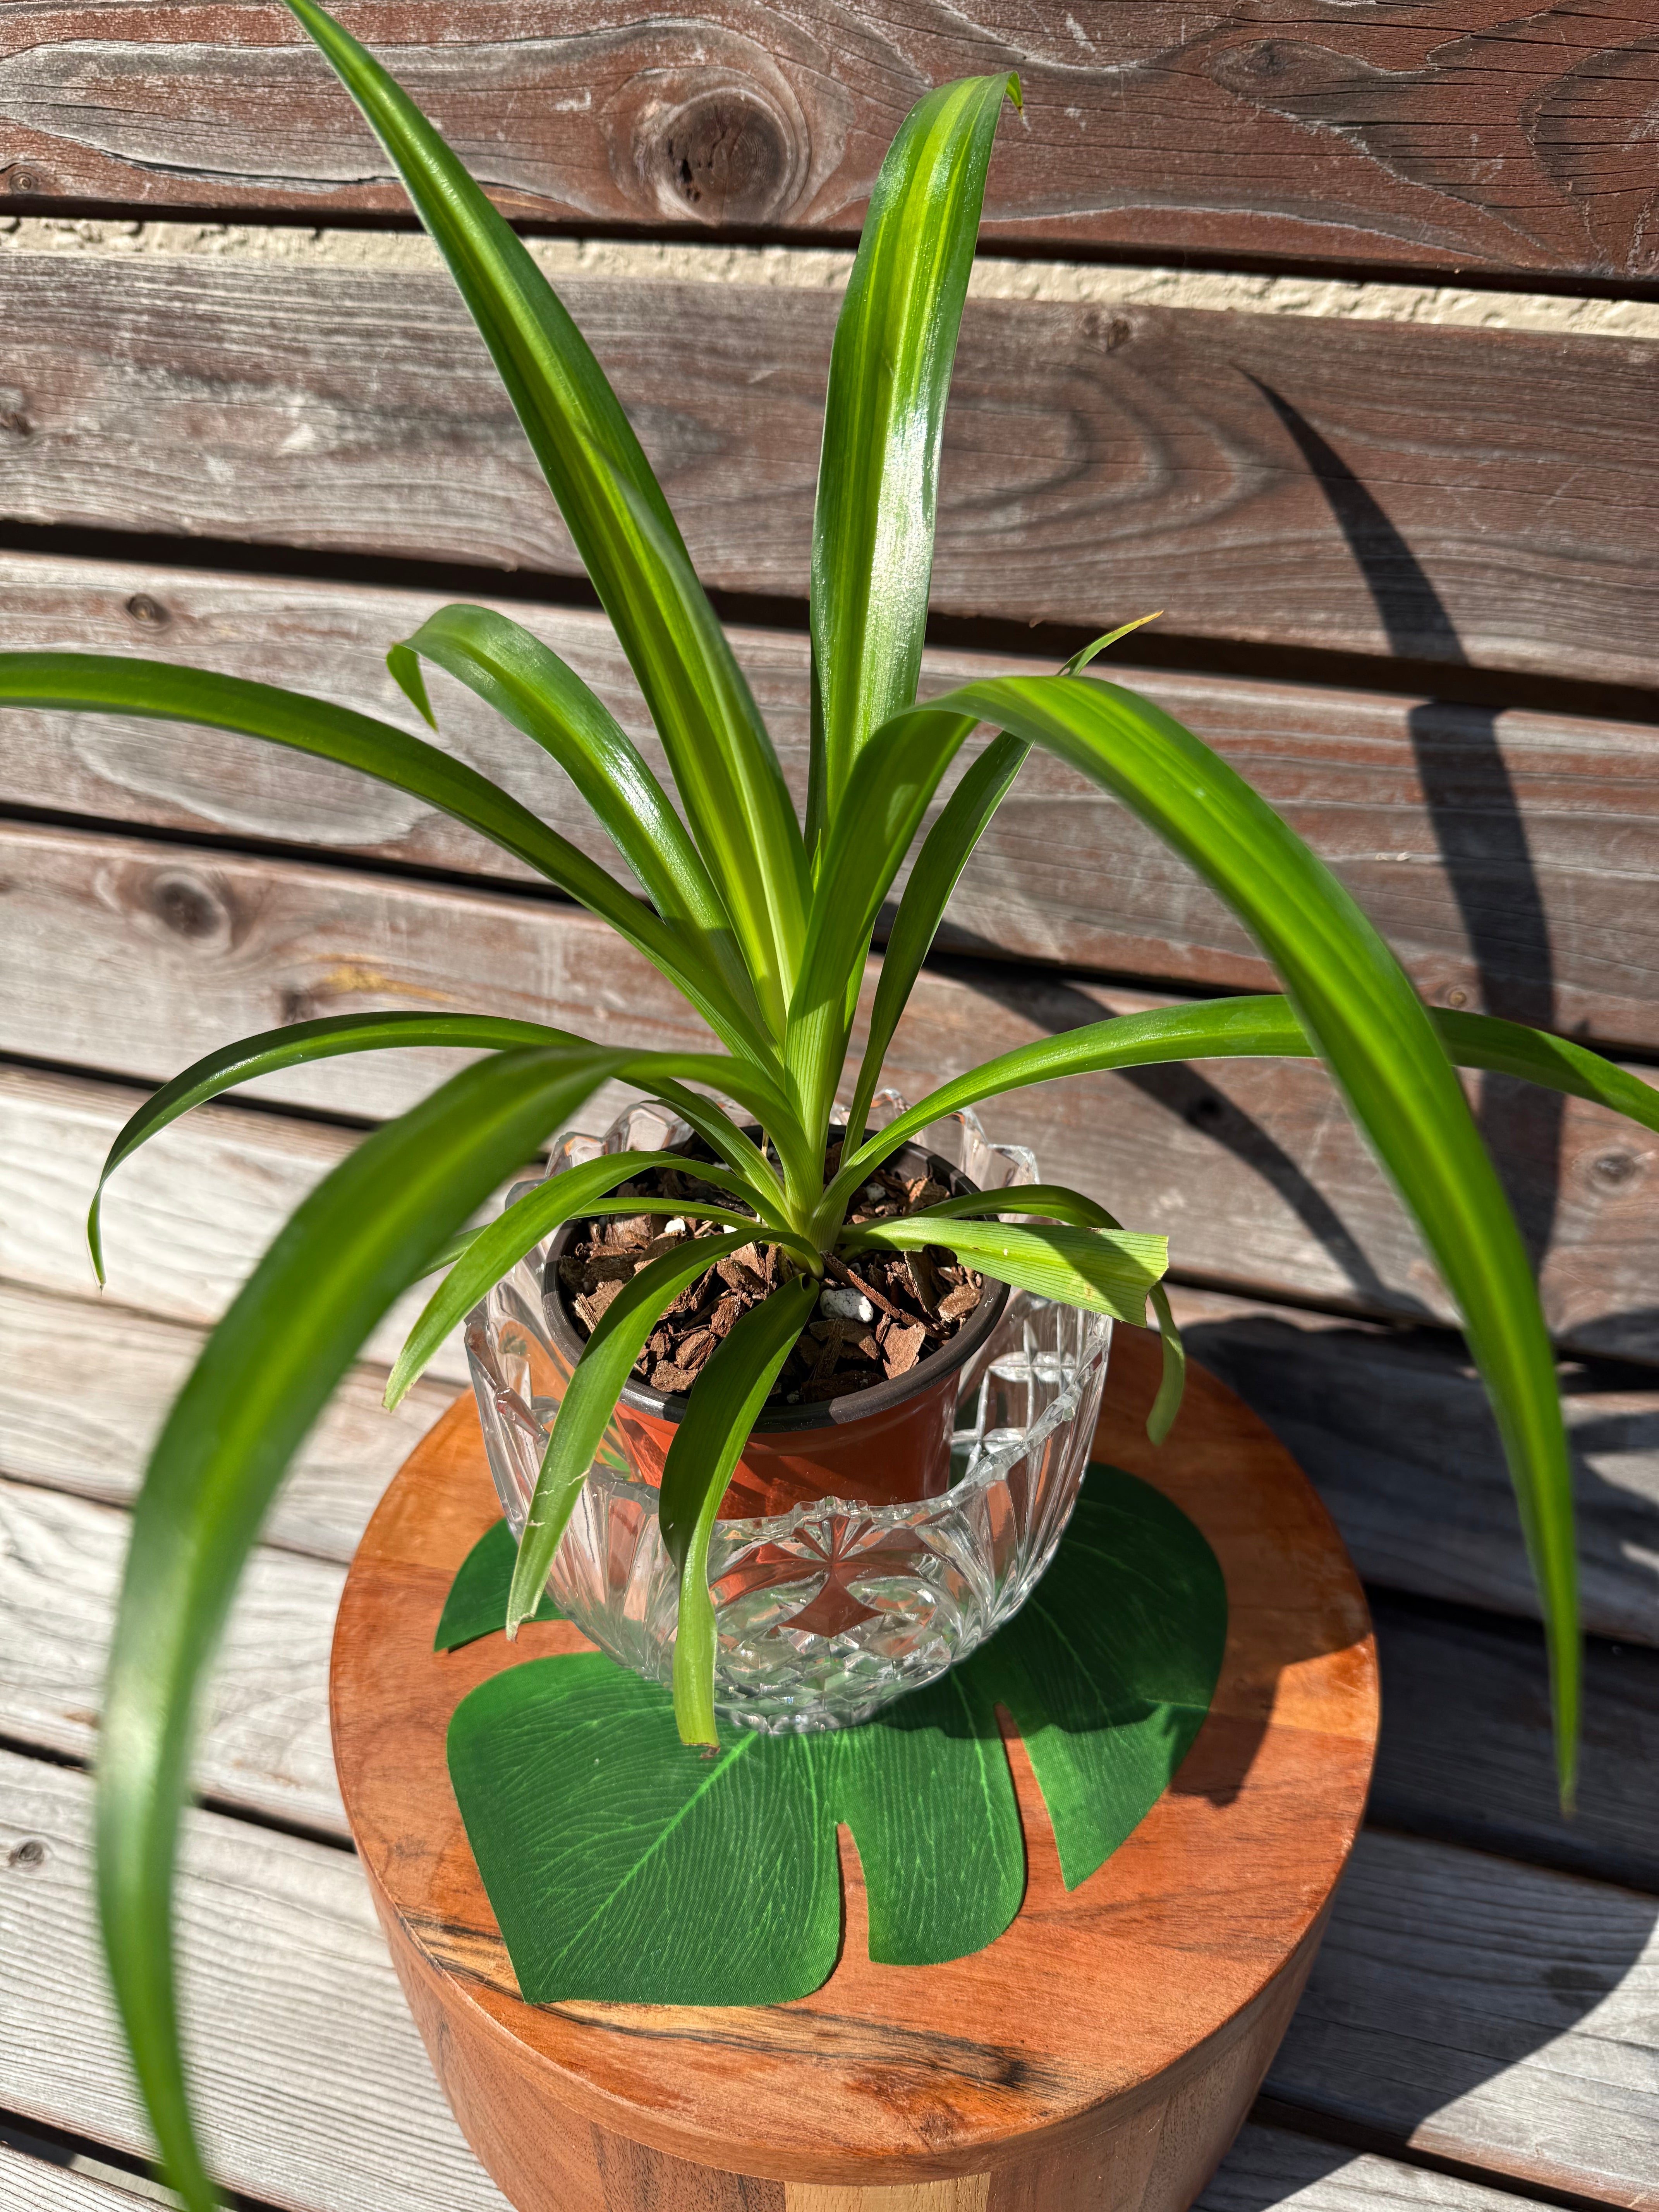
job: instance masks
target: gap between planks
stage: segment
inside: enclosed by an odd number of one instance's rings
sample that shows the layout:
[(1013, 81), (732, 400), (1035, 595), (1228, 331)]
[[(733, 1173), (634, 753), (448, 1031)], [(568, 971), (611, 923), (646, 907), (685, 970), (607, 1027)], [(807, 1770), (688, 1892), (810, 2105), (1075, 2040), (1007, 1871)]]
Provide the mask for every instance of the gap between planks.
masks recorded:
[[(1528, 2188), (1576, 2193), (1615, 2207), (1650, 2208), (1659, 2166), (1659, 1960), (1655, 1899), (1466, 1850), (1370, 1832), (1362, 1838), (1309, 1990), (1269, 2077), (1268, 2094), (1285, 2103)], [(382, 2176), (395, 2170), (408, 2182), (404, 2203), (454, 2212), (492, 2200), (464, 2185), (467, 2162), (441, 2105), (400, 2001), (356, 1862), (322, 1846), (199, 1812), (189, 1818), (179, 1899), (186, 1998), (199, 2091), (222, 2170), (238, 2188), (335, 2212), (379, 2206)], [(90, 1785), (80, 1773), (0, 1753), (0, 1906), (9, 1966), (0, 2003), (15, 2110), (133, 2151), (143, 2142), (107, 2014), (90, 1923), (84, 1832)]]
[[(1164, 607), (1170, 633), (1233, 644), (1369, 653), (1637, 685), (1652, 683), (1638, 641), (1650, 599), (1651, 348), (1643, 341), (1036, 301), (976, 301), (964, 316), (947, 430), (932, 596), (942, 615), (1086, 624), (1109, 606)], [(580, 574), (574, 548), (534, 475), (485, 351), (440, 274), (138, 255), (124, 260), (26, 252), (7, 256), (9, 416), (28, 427), (9, 441), (9, 512), (22, 524), (254, 541)], [(711, 289), (578, 276), (567, 285), (568, 305), (638, 421), (707, 584), (730, 592), (804, 599), (835, 299), (809, 291), (732, 287), (710, 316)], [(664, 353), (659, 331), (678, 316), (696, 324), (695, 361)], [(204, 380), (223, 397), (205, 430), (198, 396)]]
[[(1486, 709), (1279, 682), (1123, 669), (1124, 677), (1222, 750), (1327, 858), (1395, 945), (1426, 997), (1551, 1024), (1585, 1041), (1619, 1039), (1659, 1050), (1652, 982), (1659, 937), (1643, 925), (1659, 874), (1659, 811), (1652, 769), (1659, 732), (1582, 715)], [(170, 730), (137, 720), (11, 710), (0, 775), (0, 804), (246, 844), (251, 839), (529, 885), (540, 879), (473, 833), (368, 778), (225, 732)], [(939, 949), (1162, 978), (1176, 986), (1273, 988), (1273, 973), (1216, 897), (1119, 805), (1040, 750), (1030, 758), (956, 887)], [(0, 646), (145, 653), (269, 684), (293, 677), (370, 714), (410, 718), (385, 670), (384, 650), (441, 604), (427, 592), (33, 555), (0, 555)], [(509, 789), (601, 865), (618, 871), (616, 852), (554, 764), (459, 685), (434, 679), (445, 745)], [(665, 781), (668, 768), (614, 635), (599, 613), (516, 603), (509, 611), (582, 671)], [(807, 641), (786, 631), (731, 631), (797, 800), (805, 791), (808, 744)], [(1000, 672), (1044, 672), (1045, 659), (934, 648), (923, 658), (923, 695)]]
[[(1404, 323), (1420, 327), (1534, 331), (1561, 336), (1659, 339), (1659, 301), (1322, 276), (1256, 274), (1185, 266), (1013, 259), (981, 252), (971, 266), (968, 297), (1075, 304), (1136, 305), (1332, 320)], [(0, 216), (0, 252), (276, 261), (283, 264), (437, 272), (444, 266), (435, 245), (424, 234), (404, 230), (53, 216)], [(565, 237), (525, 239), (532, 258), (556, 285), (571, 276), (842, 293), (852, 269), (852, 248)]]

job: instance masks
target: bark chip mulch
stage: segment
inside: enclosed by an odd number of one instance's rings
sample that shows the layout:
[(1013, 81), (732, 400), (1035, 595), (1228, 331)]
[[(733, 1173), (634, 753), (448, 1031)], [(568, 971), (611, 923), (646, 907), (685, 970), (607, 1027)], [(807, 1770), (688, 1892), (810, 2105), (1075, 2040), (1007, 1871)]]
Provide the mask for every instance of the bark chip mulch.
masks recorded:
[[(860, 1252), (847, 1263), (832, 1257), (815, 1314), (783, 1368), (768, 1405), (819, 1403), (904, 1375), (952, 1337), (978, 1308), (983, 1279), (939, 1247), (917, 1253)], [(637, 1380), (668, 1395), (684, 1394), (739, 1316), (763, 1300), (793, 1267), (777, 1247), (757, 1241), (719, 1261), (668, 1308), (632, 1371)], [(589, 1334), (613, 1298), (641, 1267), (692, 1240), (729, 1233), (723, 1226), (675, 1217), (622, 1215), (583, 1223), (558, 1267), (564, 1299), (582, 1336)], [(943, 1182), (883, 1167), (856, 1195), (848, 1218), (854, 1223), (897, 1216), (939, 1202), (949, 1194)], [(732, 1194), (699, 1181), (690, 1168), (654, 1170), (618, 1188), (618, 1194), (738, 1206)], [(839, 1146), (829, 1153), (828, 1176), (839, 1167)]]

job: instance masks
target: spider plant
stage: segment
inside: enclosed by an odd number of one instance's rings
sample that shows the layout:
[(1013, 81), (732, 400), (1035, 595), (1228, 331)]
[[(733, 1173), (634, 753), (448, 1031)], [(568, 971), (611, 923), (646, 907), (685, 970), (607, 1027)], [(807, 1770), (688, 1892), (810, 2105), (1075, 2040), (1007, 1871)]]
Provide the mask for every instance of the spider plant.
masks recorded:
[[(423, 670), (434, 667), (484, 698), (567, 771), (640, 887), (635, 893), (465, 763), (398, 726), (288, 690), (154, 662), (56, 652), (0, 655), (0, 701), (178, 720), (250, 734), (358, 768), (471, 826), (604, 919), (680, 990), (712, 1032), (708, 1052), (650, 1054), (491, 1016), (375, 1013), (303, 1023), (224, 1048), (160, 1090), (120, 1133), (103, 1174), (184, 1111), (239, 1083), (325, 1055), (422, 1044), (481, 1055), (357, 1148), (294, 1214), (213, 1334), (164, 1426), (139, 1499), (111, 1666), (99, 1777), (100, 1905), (115, 1989), (170, 2180), (193, 2209), (214, 2201), (192, 2132), (178, 2042), (169, 1895), (199, 1684), (262, 1516), (294, 1453), (380, 1315), (420, 1276), (449, 1263), (391, 1379), (395, 1402), (459, 1316), (564, 1219), (647, 1208), (617, 1188), (666, 1155), (611, 1155), (539, 1185), (470, 1237), (462, 1224), (602, 1082), (620, 1079), (672, 1103), (715, 1156), (698, 1174), (723, 1202), (665, 1206), (713, 1229), (641, 1271), (595, 1326), (552, 1429), (511, 1588), (510, 1633), (531, 1613), (619, 1389), (658, 1317), (696, 1273), (757, 1237), (784, 1255), (775, 1294), (733, 1328), (698, 1378), (663, 1476), (662, 1524), (681, 1574), (674, 1703), (688, 1742), (713, 1741), (714, 1618), (705, 1572), (712, 1521), (752, 1420), (814, 1306), (829, 1261), (867, 1247), (943, 1246), (988, 1277), (1143, 1323), (1149, 1297), (1165, 1338), (1165, 1381), (1149, 1426), (1161, 1437), (1179, 1402), (1182, 1358), (1162, 1287), (1164, 1240), (1124, 1231), (1088, 1195), (1046, 1185), (1002, 1199), (955, 1200), (907, 1218), (848, 1226), (849, 1201), (883, 1160), (946, 1112), (1048, 1079), (1196, 1058), (1317, 1055), (1391, 1178), (1458, 1305), (1499, 1423), (1549, 1630), (1561, 1787), (1570, 1790), (1578, 1721), (1577, 1622), (1568, 1462), (1548, 1340), (1522, 1241), (1455, 1068), (1498, 1070), (1601, 1102), (1659, 1127), (1654, 1093), (1588, 1050), (1498, 1020), (1428, 1011), (1384, 941), (1329, 871), (1224, 761), (1155, 706), (1085, 671), (1116, 630), (1054, 675), (979, 681), (917, 706), (943, 415), (996, 123), (1018, 82), (1003, 73), (945, 85), (917, 103), (884, 161), (841, 313), (831, 356), (811, 561), (812, 726), (805, 821), (796, 818), (771, 742), (634, 431), (590, 350), (523, 245), (398, 85), (313, 0), (288, 0), (393, 160), (478, 325), (634, 672), (667, 758), (677, 803), (580, 675), (520, 626), (482, 607), (449, 606), (388, 655), (403, 691), (434, 728)], [(945, 1085), (874, 1134), (865, 1133), (884, 1054), (963, 866), (1033, 745), (1046, 747), (1134, 811), (1224, 898), (1273, 963), (1285, 990), (1105, 1020), (1005, 1054)], [(980, 724), (994, 732), (918, 846), (888, 939), (863, 1054), (850, 1060), (855, 1003), (874, 927), (953, 757)], [(843, 1157), (825, 1182), (832, 1104), (851, 1084)], [(96, 1195), (88, 1236), (101, 1279)]]

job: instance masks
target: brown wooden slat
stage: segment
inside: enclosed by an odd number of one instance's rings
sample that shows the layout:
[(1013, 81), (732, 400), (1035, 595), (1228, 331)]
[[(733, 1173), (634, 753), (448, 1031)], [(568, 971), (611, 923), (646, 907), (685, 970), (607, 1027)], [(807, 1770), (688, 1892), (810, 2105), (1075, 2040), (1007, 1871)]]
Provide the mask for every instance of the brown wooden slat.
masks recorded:
[(1654, 1898), (1443, 1845), (1370, 1831), (1361, 1836), (1308, 1989), (1266, 2082), (1267, 2094), (1502, 2179), (1644, 2212), (1659, 2204), (1659, 2059), (1653, 2029), (1659, 1982)]
[[(1201, 638), (1375, 653), (1649, 684), (1659, 429), (1650, 400), (1656, 348), (1638, 342), (1176, 310), (982, 300), (965, 317), (942, 483), (933, 604), (947, 612), (1091, 625), (1162, 606), (1168, 630)], [(159, 257), (127, 260), (20, 253), (6, 265), (7, 348), (0, 378), (7, 513), (27, 521), (573, 571), (575, 559), (483, 350), (443, 275)], [(708, 581), (734, 591), (805, 596), (824, 374), (836, 301), (823, 292), (583, 279), (565, 285), (568, 300), (641, 428)]]
[[(1391, 939), (1427, 996), (1638, 1048), (1659, 1048), (1659, 732), (1630, 725), (1129, 669), (1124, 678), (1219, 747), (1333, 863)], [(1216, 898), (1131, 817), (1067, 768), (1039, 753), (1031, 757), (958, 887), (943, 945), (1201, 984), (1272, 988), (1272, 974)], [(471, 833), (368, 780), (247, 739), (104, 718), (41, 715), (0, 712), (0, 801), (145, 825), (275, 840), (521, 880), (527, 872)], [(423, 593), (0, 555), (0, 649), (52, 647), (144, 653), (323, 693), (405, 723), (413, 720), (384, 669), (383, 652), (439, 602)], [(513, 790), (603, 863), (619, 867), (614, 851), (549, 759), (463, 689), (434, 678), (446, 743)], [(787, 632), (744, 629), (733, 639), (775, 734), (798, 804), (805, 793), (807, 733), (806, 641)], [(507, 608), (573, 660), (667, 775), (629, 672), (602, 616), (519, 604)], [(935, 651), (927, 659), (924, 688), (1048, 665)]]
[[(486, 11), (457, 0), (378, 0), (339, 10), (385, 57), (513, 213), (565, 222), (744, 225), (804, 234), (854, 223), (888, 137), (921, 87), (966, 71), (1018, 66), (1024, 84), (1024, 118), (1005, 125), (988, 210), (1002, 234), (1036, 243), (1646, 276), (1656, 267), (1643, 121), (1657, 76), (1651, 18), (1627, 0), (1552, 5), (1518, 19), (1494, 0), (1455, 0), (1426, 17), (1408, 5), (1135, 6), (1033, 10), (993, 0), (959, 9), (933, 0), (854, 11), (812, 0), (781, 12), (750, 0), (710, 0), (690, 15), (544, 0), (501, 0)], [(173, 207), (389, 208), (401, 204), (383, 159), (317, 59), (272, 4), (139, 6), (40, 0), (16, 15), (0, 69), (0, 123), (12, 192)]]
[[(0, 833), (6, 926), (0, 935), (0, 1048), (156, 1080), (231, 1038), (307, 1017), (381, 1006), (484, 1009), (650, 1048), (696, 1049), (706, 1036), (682, 1000), (603, 926), (574, 908), (279, 861), (209, 854), (123, 837), (15, 828)], [(1178, 1267), (1227, 1286), (1352, 1303), (1368, 1311), (1448, 1317), (1449, 1310), (1407, 1225), (1320, 1070), (1311, 1064), (1239, 1061), (1042, 1086), (1015, 1093), (988, 1111), (995, 1133), (1036, 1147), (1047, 1170), (1096, 1188), (1133, 1224), (1169, 1231)], [(1659, 1354), (1653, 1294), (1659, 1260), (1648, 1181), (1659, 1146), (1604, 1110), (1492, 1084), (1486, 1114), (1528, 1224), (1552, 1241), (1544, 1278), (1547, 1309), (1562, 1338), (1579, 1346)], [(999, 1050), (1154, 1002), (1142, 994), (1014, 968), (924, 975), (888, 1059), (890, 1079), (912, 1099)], [(380, 1052), (285, 1072), (257, 1087), (280, 1101), (376, 1116), (401, 1109), (456, 1064), (454, 1054)]]
[(1528, 1625), (1449, 1613), (1372, 1591), (1371, 1609), (1378, 1641), (1384, 1721), (1367, 1817), (1374, 1823), (1659, 1893), (1659, 1652), (1592, 1641), (1587, 1651), (1583, 1735), (1576, 1813), (1563, 1816), (1557, 1797), (1542, 1632)]
[[(1367, 1583), (1532, 1619), (1539, 1610), (1494, 1424), (1482, 1388), (1456, 1340), (1431, 1331), (1394, 1331), (1188, 1288), (1174, 1292), (1175, 1309), (1194, 1355), (1229, 1383), (1273, 1429), (1316, 1482)], [(1659, 1391), (1641, 1370), (1568, 1360), (1559, 1376), (1574, 1463), (1584, 1619), (1593, 1634), (1652, 1645), (1659, 1641)]]
[[(123, 1086), (0, 1066), (0, 1279), (59, 1296), (76, 1307), (44, 1341), (33, 1329), (0, 1340), (37, 1388), (43, 1380), (60, 1394), (57, 1423), (80, 1419), (75, 1445), (61, 1449), (9, 1406), (7, 1452), (21, 1454), (25, 1474), (32, 1443), (48, 1452), (66, 1477), (98, 1453), (108, 1425), (125, 1423), (123, 1444), (85, 1484), (96, 1495), (132, 1472), (134, 1455), (170, 1397), (180, 1354), (158, 1370), (141, 1357), (141, 1391), (125, 1413), (100, 1382), (74, 1383), (88, 1358), (87, 1334), (102, 1307), (85, 1243), (86, 1212), (111, 1143), (146, 1094)], [(105, 1254), (111, 1304), (191, 1325), (216, 1323), (285, 1220), (356, 1141), (349, 1131), (227, 1104), (214, 1104), (162, 1132), (125, 1164), (106, 1206)], [(343, 1394), (333, 1420), (313, 1433), (321, 1471), (353, 1451), (367, 1416), (360, 1386)], [(364, 1346), (364, 1356), (389, 1368), (430, 1291), (416, 1286), (394, 1305)], [(431, 1370), (454, 1389), (468, 1378), (459, 1329), (441, 1349)]]
[[(204, 1345), (206, 1328), (100, 1299), (75, 1298), (0, 1280), (0, 1340), (7, 1352), (0, 1378), (0, 1475), (108, 1504), (125, 1504), (135, 1495), (161, 1424)], [(465, 1382), (465, 1364), (447, 1353), (392, 1414), (382, 1404), (386, 1370), (353, 1366), (299, 1453), (261, 1528), (262, 1540), (271, 1547), (344, 1565), (392, 1475)], [(225, 1199), (224, 1182), (205, 1173), (203, 1152), (191, 1147), (190, 1193), (198, 1221)], [(196, 1225), (177, 1199), (171, 1230), (177, 1243), (189, 1244)], [(117, 1277), (121, 1291), (132, 1288), (131, 1271), (122, 1266)], [(30, 1226), (40, 1236), (47, 1227), (37, 1213)]]
[(1275, 2212), (1275, 2208), (1294, 2208), (1294, 2212), (1517, 2212), (1524, 2201), (1472, 2180), (1367, 2154), (1276, 2126), (1248, 2124), (1197, 2202), (1196, 2212)]
[[(346, 1851), (214, 1814), (189, 1811), (175, 1894), (185, 2032), (196, 2104), (217, 2179), (257, 2203), (311, 2212), (502, 2212), (506, 2203), (477, 2163), (445, 2105), (392, 1972), (360, 1867)], [(0, 2027), (8, 2052), (6, 2103), (12, 2112), (147, 2159), (153, 2149), (108, 1994), (92, 1893), (89, 1777), (0, 1751), (0, 1893), (4, 1900), (7, 1971), (0, 1984)], [(41, 1848), (8, 1866), (8, 1855), (26, 1841)]]

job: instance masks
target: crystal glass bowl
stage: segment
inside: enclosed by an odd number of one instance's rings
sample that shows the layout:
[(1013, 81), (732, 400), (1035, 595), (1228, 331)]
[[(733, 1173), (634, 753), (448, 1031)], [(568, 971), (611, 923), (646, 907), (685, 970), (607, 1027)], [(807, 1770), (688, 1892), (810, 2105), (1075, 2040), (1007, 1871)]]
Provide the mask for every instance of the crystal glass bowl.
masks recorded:
[[(1023, 1604), (1049, 1562), (1071, 1513), (1089, 1455), (1112, 1334), (1109, 1318), (1014, 1291), (994, 1330), (961, 1371), (948, 1490), (921, 1500), (878, 1508), (827, 1497), (769, 1517), (718, 1522), (709, 1554), (717, 1626), (715, 1702), (724, 1718), (753, 1729), (785, 1732), (854, 1724), (966, 1656)], [(595, 1461), (549, 1576), (554, 1601), (604, 1652), (648, 1679), (672, 1680), (678, 1579), (659, 1531), (657, 1489), (634, 1472), (621, 1432), (613, 1427)], [(538, 1247), (468, 1316), (466, 1346), (495, 1486), (515, 1535), (520, 1532), (567, 1374), (542, 1308), (545, 1250)], [(990, 1144), (971, 1112), (933, 1125), (924, 1141), (985, 1189), (1037, 1181), (1030, 1152)], [(631, 1107), (601, 1139), (572, 1132), (554, 1146), (552, 1174), (606, 1151), (671, 1146), (691, 1134), (665, 1105)], [(902, 1108), (890, 1094), (878, 1103), (887, 1119)]]

